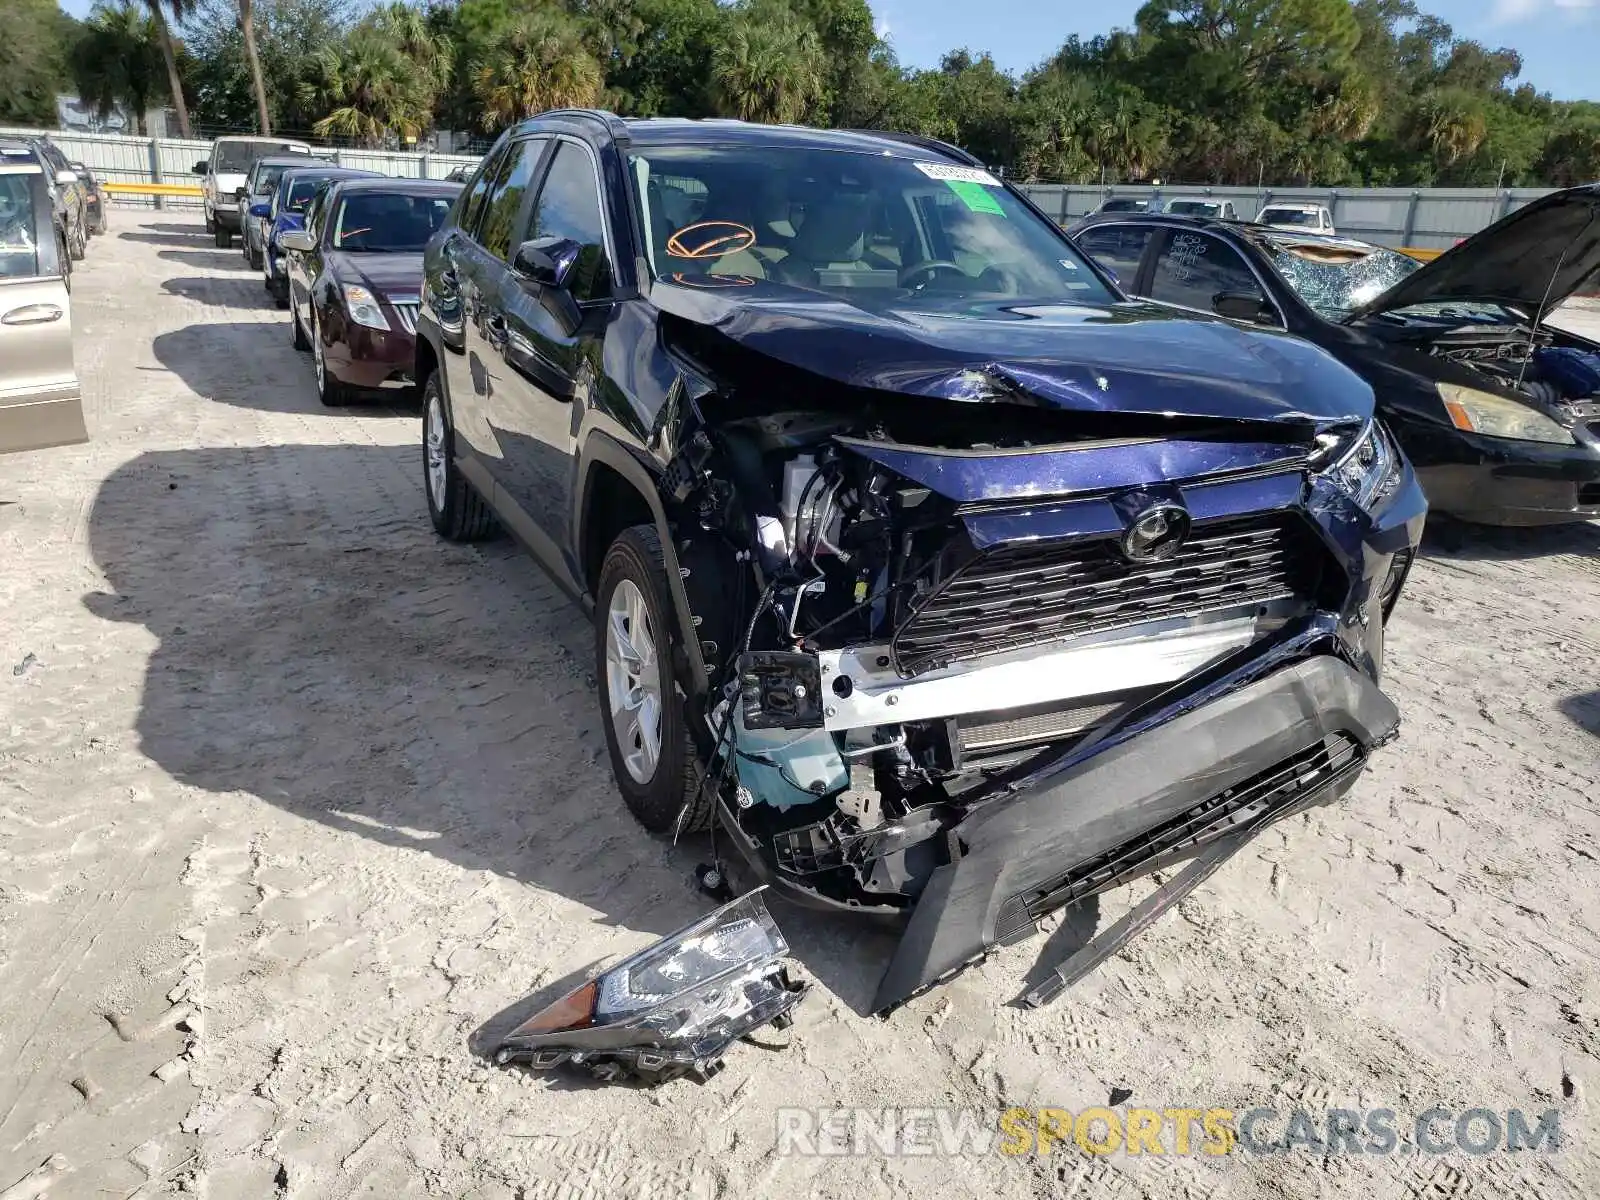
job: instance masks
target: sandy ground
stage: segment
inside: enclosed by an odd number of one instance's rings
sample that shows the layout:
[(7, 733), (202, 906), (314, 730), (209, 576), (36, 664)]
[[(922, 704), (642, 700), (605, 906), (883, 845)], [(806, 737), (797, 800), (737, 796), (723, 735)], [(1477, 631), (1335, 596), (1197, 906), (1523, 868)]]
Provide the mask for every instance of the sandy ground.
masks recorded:
[[(94, 441), (87, 446), (0, 459), (0, 1199), (146, 1197), (182, 1190), (217, 1197), (922, 1195), (1180, 1197), (1562, 1197), (1600, 1194), (1595, 1115), (1600, 1070), (1600, 527), (1470, 537), (1456, 550), (1430, 546), (1393, 625), (1389, 687), (1407, 723), (1346, 803), (1274, 830), (1060, 1004), (1037, 1014), (1013, 1007), (1042, 942), (1012, 948), (884, 1021), (861, 1016), (888, 948), (882, 936), (779, 908), (803, 972), (818, 982), (786, 1050), (738, 1047), (721, 1077), (646, 1093), (494, 1069), (477, 1053), (488, 1037), (591, 963), (632, 950), (705, 910), (689, 876), (705, 847), (663, 845), (631, 824), (608, 779), (585, 622), (510, 544), (464, 549), (435, 540), (425, 517), (414, 409), (322, 410), (307, 361), (237, 253), (213, 250), (187, 217), (121, 213), (76, 280), (75, 331)], [(776, 1154), (774, 1112), (781, 1104), (1084, 1108), (1114, 1096), (1133, 1106), (1559, 1109), (1566, 1145), (1557, 1153), (1135, 1157), (817, 1158)]]

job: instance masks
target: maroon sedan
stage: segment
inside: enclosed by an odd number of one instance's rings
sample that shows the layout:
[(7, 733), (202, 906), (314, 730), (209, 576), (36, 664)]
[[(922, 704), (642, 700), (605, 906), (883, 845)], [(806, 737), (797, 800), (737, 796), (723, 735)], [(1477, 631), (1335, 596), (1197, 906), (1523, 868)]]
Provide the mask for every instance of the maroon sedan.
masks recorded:
[(295, 348), (313, 351), (320, 400), (330, 406), (350, 403), (356, 392), (413, 388), (415, 330), (422, 280), (422, 251), (429, 237), (442, 224), (461, 189), (459, 184), (421, 180), (363, 178), (332, 181), (308, 205), (304, 229), (279, 234), (279, 245), (286, 251), (290, 317)]

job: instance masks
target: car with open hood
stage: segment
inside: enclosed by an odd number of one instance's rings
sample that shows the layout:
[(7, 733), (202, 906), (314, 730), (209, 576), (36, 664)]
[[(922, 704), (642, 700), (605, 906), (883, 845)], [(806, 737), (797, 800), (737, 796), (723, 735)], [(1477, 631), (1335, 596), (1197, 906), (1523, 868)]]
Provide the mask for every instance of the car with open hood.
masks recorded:
[(1317, 344), (1362, 376), (1376, 392), (1379, 414), (1415, 466), (1433, 511), (1478, 523), (1520, 527), (1600, 518), (1600, 184), (1548, 194), (1422, 264), (1405, 254), (1347, 237), (1326, 237), (1260, 226), (1139, 214), (1089, 218), (1071, 230), (1077, 245), (1117, 274), (1125, 291), (1171, 305), (1224, 315), (1245, 327), (1287, 331)]
[(285, 169), (269, 197), (255, 199), (247, 214), (249, 218), (262, 223), (262, 245), (260, 266), (263, 276), (263, 285), (280, 309), (288, 306), (287, 258), (277, 242), (283, 233), (304, 228), (304, 215), (317, 193), (339, 179), (382, 177), (374, 172), (319, 163), (313, 166), (299, 165)]
[(319, 188), (305, 214), (304, 228), (278, 235), (278, 244), (286, 251), (291, 335), (295, 348), (313, 352), (318, 395), (325, 405), (343, 405), (367, 390), (409, 390), (413, 387), (415, 319), (420, 300), (423, 246), (442, 225), (461, 188), (445, 182), (376, 176), (338, 180)]
[[(1419, 538), (1426, 507), (1408, 464), (1373, 413), (1372, 388), (1325, 352), (1293, 336), (1127, 298), (1028, 198), (957, 148), (912, 136), (670, 119), (634, 120), (577, 111), (548, 113), (507, 131), (487, 155), (426, 254), (415, 373), (423, 389), (422, 481), (434, 529), (458, 541), (508, 529), (593, 616), (600, 719), (621, 800), (646, 828), (668, 835), (708, 826), (775, 890), (815, 908), (905, 922), (873, 1007), (887, 1009), (1034, 927), (1044, 915), (1174, 861), (1234, 846), (1267, 823), (1343, 794), (1400, 720), (1379, 686), (1386, 625)], [(540, 1054), (562, 1051), (558, 1017), (540, 1025)]]

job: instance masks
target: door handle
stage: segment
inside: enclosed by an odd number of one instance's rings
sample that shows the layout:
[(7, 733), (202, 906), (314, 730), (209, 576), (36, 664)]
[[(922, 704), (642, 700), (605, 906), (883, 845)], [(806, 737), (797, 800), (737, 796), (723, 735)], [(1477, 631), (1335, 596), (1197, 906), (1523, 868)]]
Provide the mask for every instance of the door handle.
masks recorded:
[(0, 317), (0, 324), (15, 326), (48, 323), (61, 319), (65, 313), (60, 307), (52, 304), (39, 303), (20, 306), (10, 310)]

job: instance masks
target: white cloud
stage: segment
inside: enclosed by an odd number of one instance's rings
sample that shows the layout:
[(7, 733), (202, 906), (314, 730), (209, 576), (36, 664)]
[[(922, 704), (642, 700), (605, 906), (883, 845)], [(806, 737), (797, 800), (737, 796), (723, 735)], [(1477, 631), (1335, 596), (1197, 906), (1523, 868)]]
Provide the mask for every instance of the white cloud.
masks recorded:
[(1496, 24), (1509, 24), (1534, 16), (1551, 7), (1573, 16), (1583, 17), (1600, 4), (1600, 0), (1494, 0), (1490, 20)]

